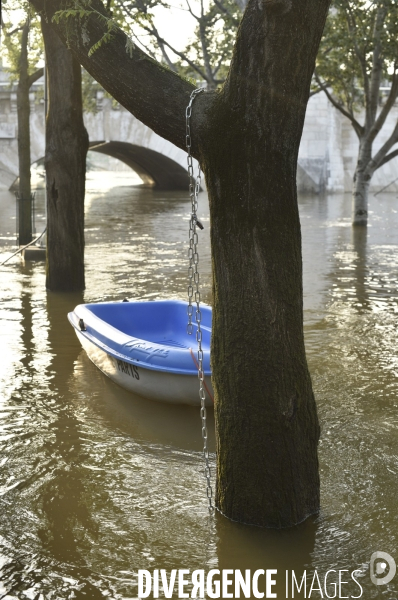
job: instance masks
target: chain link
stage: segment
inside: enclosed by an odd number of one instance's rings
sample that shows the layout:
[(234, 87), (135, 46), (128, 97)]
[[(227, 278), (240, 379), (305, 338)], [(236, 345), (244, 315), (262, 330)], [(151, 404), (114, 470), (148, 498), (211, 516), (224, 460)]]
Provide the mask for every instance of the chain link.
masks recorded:
[(214, 511), (213, 498), (213, 492), (211, 482), (211, 474), (208, 445), (207, 417), (205, 403), (206, 396), (204, 386), (203, 358), (200, 302), (201, 298), (200, 291), (198, 240), (197, 227), (204, 229), (197, 217), (198, 203), (198, 198), (201, 182), (201, 170), (199, 164), (198, 174), (195, 180), (191, 148), (192, 144), (190, 120), (192, 115), (193, 103), (197, 95), (201, 93), (204, 89), (195, 89), (191, 94), (189, 103), (186, 109), (186, 140), (189, 186), (189, 192), (191, 203), (191, 213), (189, 225), (189, 241), (188, 258), (189, 262), (188, 273), (188, 305), (187, 309), (188, 317), (187, 333), (191, 336), (193, 332), (193, 319), (194, 305), (196, 305), (195, 318), (197, 327), (196, 334), (199, 387), (201, 427), (203, 443), (203, 453), (205, 465), (204, 474), (206, 481), (206, 490), (210, 512)]

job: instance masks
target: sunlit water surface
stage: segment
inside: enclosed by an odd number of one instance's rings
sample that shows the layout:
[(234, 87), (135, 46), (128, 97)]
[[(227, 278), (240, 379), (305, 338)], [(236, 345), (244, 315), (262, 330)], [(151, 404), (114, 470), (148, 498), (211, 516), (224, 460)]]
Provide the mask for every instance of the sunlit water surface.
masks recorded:
[[(277, 598), (285, 598), (284, 570), (317, 572), (322, 582), (328, 569), (361, 569), (362, 598), (396, 598), (398, 587), (398, 574), (389, 585), (375, 586), (369, 579), (370, 554), (380, 549), (398, 559), (398, 480), (398, 355), (397, 332), (398, 202), (394, 194), (372, 198), (369, 231), (351, 230), (349, 196), (307, 197), (300, 199), (303, 242), (306, 346), (322, 427), (319, 451), (322, 487), (322, 510), (320, 516), (288, 531), (270, 531), (231, 523), (219, 515), (208, 521), (202, 469), (200, 420), (197, 408), (166, 406), (135, 397), (107, 380), (85, 356), (65, 316), (78, 302), (131, 299), (186, 298), (186, 263), (189, 204), (186, 194), (127, 187), (100, 175), (91, 177), (86, 205), (86, 290), (84, 295), (46, 293), (44, 263), (23, 263), (19, 257), (1, 268), (0, 457), (0, 599), (137, 598), (137, 569), (272, 569), (278, 569)], [(205, 194), (201, 194), (199, 216), (206, 229), (200, 233), (200, 264), (203, 300), (211, 304), (211, 288), (208, 205)], [(0, 260), (4, 260), (15, 248), (15, 207), (11, 193), (1, 193)], [(359, 587), (352, 582), (342, 586), (341, 596), (359, 596)], [(43, 218), (43, 198), (38, 191), (37, 220), (39, 232)], [(310, 598), (322, 598), (321, 592), (314, 589)], [(209, 415), (210, 430), (214, 430), (213, 414)]]

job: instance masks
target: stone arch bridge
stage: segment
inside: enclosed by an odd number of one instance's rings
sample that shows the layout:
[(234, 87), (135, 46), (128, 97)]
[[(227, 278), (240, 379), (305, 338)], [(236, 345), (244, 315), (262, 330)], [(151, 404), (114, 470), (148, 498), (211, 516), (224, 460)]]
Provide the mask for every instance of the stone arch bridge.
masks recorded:
[[(97, 91), (96, 102), (97, 113), (84, 115), (92, 149), (119, 159), (136, 171), (146, 185), (153, 185), (161, 189), (188, 189), (186, 153), (156, 134), (119, 105), (104, 96), (103, 91)], [(304, 129), (299, 153), (297, 181), (299, 191), (315, 193), (326, 191), (330, 193), (350, 191), (358, 152), (358, 140), (349, 122), (331, 105), (322, 93), (312, 97), (308, 105)], [(16, 92), (9, 84), (7, 73), (2, 70), (0, 64), (0, 189), (8, 189), (18, 176)], [(31, 89), (31, 151), (32, 163), (44, 157), (44, 108), (38, 93), (44, 82), (38, 80)], [(388, 191), (397, 191), (396, 158), (378, 170), (372, 180), (372, 190), (378, 190), (392, 181)], [(396, 121), (398, 114), (398, 105), (389, 114), (388, 121), (375, 145), (375, 150), (385, 141)]]
[[(158, 135), (121, 107), (113, 105), (111, 100), (98, 93), (97, 98), (97, 113), (85, 113), (84, 118), (90, 141), (90, 149), (119, 159), (133, 169), (141, 178), (146, 185), (151, 185), (161, 189), (180, 189), (187, 190), (188, 184), (186, 153)], [(0, 185), (3, 189), (10, 187), (18, 175), (17, 123), (16, 94), (3, 86), (0, 78)], [(36, 89), (31, 94), (31, 159), (33, 163), (43, 158), (45, 149), (44, 104), (36, 101)]]

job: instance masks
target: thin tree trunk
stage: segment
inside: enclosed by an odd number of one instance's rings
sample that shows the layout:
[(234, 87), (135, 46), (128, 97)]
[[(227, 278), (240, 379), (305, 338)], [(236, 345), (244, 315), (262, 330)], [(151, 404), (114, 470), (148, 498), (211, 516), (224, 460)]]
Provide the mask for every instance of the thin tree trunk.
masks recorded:
[(366, 226), (368, 217), (368, 195), (372, 174), (369, 170), (369, 164), (371, 160), (372, 150), (372, 146), (367, 143), (363, 138), (360, 142), (359, 155), (353, 180), (352, 203), (352, 224), (355, 226)]
[(84, 265), (84, 209), (86, 156), (88, 148), (88, 137), (83, 121), (81, 85), (81, 67), (47, 22), (42, 18), (42, 29), (45, 45), (48, 79), (49, 106), (46, 123), (46, 141), (45, 164), (47, 179), (47, 209), (48, 219), (47, 242), (47, 273), (46, 284), (47, 288), (56, 291), (79, 291), (85, 288)]
[(353, 226), (366, 226), (368, 218), (368, 196), (370, 184), (370, 177), (366, 175), (367, 174), (361, 171), (355, 174), (354, 178), (352, 196), (352, 211), (353, 215), (352, 222)]
[(22, 245), (28, 244), (32, 239), (32, 214), (31, 191), (31, 176), (30, 169), (31, 165), (30, 154), (30, 113), (29, 90), (30, 86), (28, 70), (28, 46), (29, 23), (27, 20), (22, 30), (21, 51), (19, 67), (19, 79), (17, 89), (17, 108), (18, 132), (19, 185), (18, 216), (19, 240), (19, 244)]

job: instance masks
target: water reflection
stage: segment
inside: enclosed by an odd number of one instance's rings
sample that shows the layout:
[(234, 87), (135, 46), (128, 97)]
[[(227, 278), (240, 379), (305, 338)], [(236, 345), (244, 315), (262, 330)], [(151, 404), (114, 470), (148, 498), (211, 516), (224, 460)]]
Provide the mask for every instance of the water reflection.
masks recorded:
[[(383, 550), (398, 559), (396, 492), (397, 486), (398, 372), (396, 315), (398, 307), (397, 273), (398, 219), (394, 198), (388, 195), (371, 200), (371, 226), (368, 231), (351, 229), (349, 197), (307, 197), (300, 199), (303, 240), (306, 347), (321, 419), (320, 463), (322, 488), (322, 515), (286, 532), (267, 531), (230, 522), (219, 515), (208, 522), (202, 469), (200, 423), (196, 408), (160, 405), (131, 395), (105, 378), (84, 355), (65, 314), (83, 301), (186, 297), (186, 244), (189, 204), (185, 195), (121, 187), (106, 193), (94, 188), (88, 195), (86, 222), (87, 289), (84, 296), (46, 293), (44, 264), (15, 261), (1, 268), (2, 359), (0, 363), (0, 466), (0, 545), (1, 595), (17, 598), (132, 598), (137, 596), (137, 569), (278, 569), (277, 597), (284, 597), (284, 571), (325, 573), (329, 569), (363, 569), (363, 597), (392, 599), (398, 592), (396, 580), (380, 588), (371, 584), (367, 568), (372, 551)], [(204, 193), (200, 198), (200, 219), (207, 227), (200, 235), (200, 260), (204, 299), (211, 303), (208, 209)], [(0, 222), (1, 256), (5, 258), (14, 244), (12, 196), (2, 195), (0, 205), (3, 218)], [(214, 420), (209, 410), (210, 446), (214, 452)], [(357, 596), (359, 588), (351, 582), (345, 589), (347, 595)], [(38, 214), (43, 216), (42, 197), (38, 195)]]
[[(80, 392), (90, 399), (91, 407), (106, 420), (110, 429), (115, 429), (136, 439), (186, 450), (200, 451), (203, 445), (200, 426), (198, 430), (198, 412), (195, 406), (185, 406), (169, 405), (142, 398), (131, 393), (116, 385), (98, 371), (85, 354), (81, 353), (75, 367), (76, 384), (78, 382)], [(212, 452), (215, 452), (214, 418), (214, 412), (210, 407), (208, 411), (209, 435), (209, 446)], [(93, 398), (92, 387), (93, 378), (98, 378), (99, 389)]]
[(86, 530), (93, 531), (94, 527), (87, 503), (87, 496), (84, 477), (81, 465), (86, 456), (81, 438), (80, 424), (74, 413), (68, 392), (68, 384), (79, 349), (70, 332), (59, 326), (65, 318), (66, 311), (84, 300), (81, 294), (66, 295), (47, 293), (47, 313), (49, 322), (48, 339), (52, 354), (51, 370), (55, 375), (50, 385), (55, 394), (54, 418), (49, 424), (51, 435), (45, 445), (48, 456), (52, 457), (54, 467), (51, 478), (44, 483), (41, 489), (41, 510), (44, 518), (38, 534), (43, 546), (56, 560), (84, 564), (83, 554), (89, 550), (90, 541), (86, 539)]
[[(243, 574), (246, 569), (250, 569), (252, 574), (257, 570), (273, 569), (278, 572), (272, 576), (277, 583), (272, 587), (272, 592), (277, 594), (278, 598), (290, 597), (285, 594), (286, 590), (286, 571), (288, 571), (288, 589), (291, 593), (291, 572), (294, 571), (298, 580), (302, 578), (304, 571), (311, 568), (317, 527), (314, 518), (310, 518), (304, 523), (294, 528), (278, 531), (246, 526), (228, 521), (220, 515), (216, 515), (218, 569), (239, 569)], [(261, 593), (266, 594), (265, 577), (261, 577), (258, 588)], [(305, 598), (304, 589), (299, 594), (296, 588), (294, 598)]]
[(359, 309), (362, 308), (367, 309), (369, 306), (366, 282), (367, 274), (367, 258), (366, 254), (367, 238), (367, 228), (356, 227), (351, 229), (353, 251), (356, 255), (354, 262), (353, 282), (355, 282), (356, 304)]

